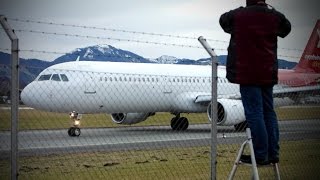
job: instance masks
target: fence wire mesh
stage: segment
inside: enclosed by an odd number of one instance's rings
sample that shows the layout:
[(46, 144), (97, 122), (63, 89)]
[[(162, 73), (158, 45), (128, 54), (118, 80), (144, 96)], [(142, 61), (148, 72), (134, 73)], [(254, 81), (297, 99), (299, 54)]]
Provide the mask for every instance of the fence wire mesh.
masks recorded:
[[(55, 66), (45, 70), (34, 65), (20, 64), (20, 79), (31, 77), (36, 83), (20, 84), (22, 90), (28, 90), (27, 95), (22, 93), (23, 100), (19, 107), (18, 179), (210, 179), (210, 141), (211, 123), (208, 116), (209, 101), (201, 99), (210, 98), (212, 78), (210, 65), (199, 66), (201, 70), (197, 75), (182, 75), (180, 67), (187, 68), (189, 72), (200, 70), (193, 66), (179, 65), (175, 71), (170, 72), (171, 65), (157, 65), (158, 69), (148, 69), (149, 65), (142, 65), (140, 69), (134, 69), (135, 63), (130, 64), (127, 71), (110, 63), (99, 64), (99, 62), (94, 61), (75, 67), (71, 64), (65, 67)], [(301, 93), (275, 99), (280, 131), (280, 173), (282, 179), (317, 179), (320, 175), (318, 170), (320, 155), (319, 89), (312, 92)], [(217, 179), (227, 179), (241, 144), (246, 140), (246, 134), (242, 129), (244, 117), (241, 101), (238, 95), (239, 87), (234, 84), (229, 84), (222, 72), (218, 79), (218, 108), (217, 145)], [(4, 79), (1, 83), (0, 134), (0, 179), (10, 179), (10, 83)], [(247, 179), (251, 177), (251, 167), (240, 166), (234, 179)], [(274, 179), (272, 168), (259, 168), (260, 179)], [(4, 74), (9, 71), (10, 64), (2, 64), (0, 73)], [(89, 71), (93, 64), (97, 64), (97, 71)], [(280, 90), (285, 87), (278, 86), (274, 88)], [(126, 57), (133, 61), (137, 59)], [(218, 71), (224, 71), (223, 66)]]

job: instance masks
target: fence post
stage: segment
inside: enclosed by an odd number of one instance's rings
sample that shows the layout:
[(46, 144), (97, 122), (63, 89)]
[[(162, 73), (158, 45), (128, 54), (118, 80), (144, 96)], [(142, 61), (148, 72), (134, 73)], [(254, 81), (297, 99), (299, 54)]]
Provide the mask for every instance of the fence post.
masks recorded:
[(6, 18), (2, 15), (0, 15), (0, 22), (3, 28), (10, 39), (11, 41), (11, 94), (10, 92), (11, 100), (11, 178), (12, 180), (16, 180), (18, 177), (17, 151), (18, 149), (18, 119), (19, 97), (19, 52), (18, 39), (16, 35), (13, 30), (8, 23)]
[(217, 134), (216, 121), (218, 116), (217, 111), (217, 69), (218, 63), (217, 56), (214, 51), (207, 42), (201, 35), (198, 39), (199, 41), (211, 57), (212, 61), (212, 88), (211, 97), (212, 95), (211, 102), (211, 151), (211, 180), (215, 180), (217, 175), (216, 174), (216, 166), (217, 162), (216, 158), (217, 150)]

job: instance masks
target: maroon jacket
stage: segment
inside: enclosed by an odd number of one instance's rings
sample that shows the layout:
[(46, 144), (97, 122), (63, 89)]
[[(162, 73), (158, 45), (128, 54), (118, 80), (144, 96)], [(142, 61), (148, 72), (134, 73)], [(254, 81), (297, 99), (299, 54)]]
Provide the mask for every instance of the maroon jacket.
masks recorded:
[(227, 78), (230, 82), (245, 85), (272, 85), (277, 84), (278, 80), (277, 42), (277, 38), (278, 36), (283, 38), (288, 35), (291, 30), (291, 25), (284, 15), (272, 8), (268, 7), (268, 4), (261, 4), (252, 5), (235, 9), (223, 14), (220, 18), (220, 24), (225, 32), (231, 34), (230, 44), (228, 48), (227, 67)]

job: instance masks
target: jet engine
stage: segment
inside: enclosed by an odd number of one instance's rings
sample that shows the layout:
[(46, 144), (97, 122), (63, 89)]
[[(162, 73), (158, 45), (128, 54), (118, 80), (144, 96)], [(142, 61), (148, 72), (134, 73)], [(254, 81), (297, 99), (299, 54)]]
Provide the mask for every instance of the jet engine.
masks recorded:
[(113, 122), (117, 123), (118, 124), (128, 124), (126, 125), (135, 124), (141, 122), (145, 120), (150, 116), (154, 115), (156, 113), (113, 113), (111, 115)]
[[(227, 126), (234, 125), (238, 124), (244, 121), (245, 121), (245, 117), (243, 105), (241, 100), (227, 99), (218, 99), (218, 105), (217, 103), (218, 109), (217, 113), (218, 113), (217, 125), (223, 125)], [(207, 114), (208, 116), (210, 121), (212, 120), (211, 115), (211, 103), (210, 103), (207, 110)]]

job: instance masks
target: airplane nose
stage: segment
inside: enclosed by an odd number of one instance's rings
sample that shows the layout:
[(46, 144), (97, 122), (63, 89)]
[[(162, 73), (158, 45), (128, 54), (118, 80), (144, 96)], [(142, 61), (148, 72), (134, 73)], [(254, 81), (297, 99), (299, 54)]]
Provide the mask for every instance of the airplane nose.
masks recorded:
[(23, 103), (28, 106), (32, 107), (32, 102), (31, 93), (32, 95), (31, 89), (30, 87), (32, 83), (31, 83), (25, 87), (22, 91), (20, 96)]

